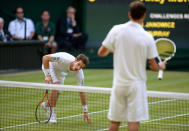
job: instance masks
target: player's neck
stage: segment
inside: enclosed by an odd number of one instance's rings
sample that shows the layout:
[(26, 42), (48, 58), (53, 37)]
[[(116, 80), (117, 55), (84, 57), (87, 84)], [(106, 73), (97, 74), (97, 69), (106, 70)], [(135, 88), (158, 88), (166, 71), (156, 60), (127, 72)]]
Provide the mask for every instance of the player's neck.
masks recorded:
[(129, 15), (128, 15), (131, 21), (132, 21), (141, 25), (142, 25), (144, 20), (146, 16), (146, 14), (144, 14), (140, 19), (136, 19), (138, 20), (132, 18), (130, 12)]

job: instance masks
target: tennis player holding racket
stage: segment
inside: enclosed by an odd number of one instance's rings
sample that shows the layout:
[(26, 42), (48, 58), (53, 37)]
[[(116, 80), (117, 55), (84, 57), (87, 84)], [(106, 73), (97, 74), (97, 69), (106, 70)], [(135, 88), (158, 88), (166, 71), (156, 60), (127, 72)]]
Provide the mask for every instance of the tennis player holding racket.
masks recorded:
[(146, 7), (141, 1), (135, 1), (130, 4), (130, 10), (128, 14), (130, 19), (127, 23), (114, 26), (110, 31), (103, 42), (98, 52), (98, 56), (105, 56), (112, 52), (114, 53), (114, 72), (113, 87), (111, 95), (110, 102), (108, 117), (110, 121), (110, 126), (109, 131), (117, 131), (121, 121), (128, 121), (128, 125), (129, 131), (138, 131), (139, 126), (139, 122), (143, 120), (147, 120), (149, 118), (148, 113), (147, 95), (146, 84), (146, 61), (148, 60), (150, 64), (150, 68), (156, 71), (160, 69), (165, 70), (166, 62), (161, 62), (157, 64), (155, 59), (158, 55), (154, 39), (153, 39), (152, 35), (145, 31), (142, 26), (141, 26), (145, 18)]
[[(83, 54), (78, 55), (76, 58), (70, 54), (65, 52), (58, 52), (60, 53), (56, 53), (43, 56), (43, 63), (42, 68), (45, 75), (45, 79), (46, 83), (60, 84), (64, 84), (65, 77), (66, 75), (70, 75), (76, 78), (78, 85), (82, 86), (84, 83), (84, 76), (82, 68), (84, 68), (89, 62), (88, 57)], [(61, 91), (53, 90), (52, 89), (49, 100), (50, 105), (52, 108), (52, 113), (51, 117), (49, 121), (51, 123), (55, 123), (57, 122), (56, 117), (55, 109), (59, 94), (61, 93)], [(84, 92), (80, 92), (80, 96), (83, 108), (84, 114), (84, 120), (86, 119), (88, 122), (89, 124), (91, 121), (88, 115), (88, 109), (86, 101), (86, 97)]]

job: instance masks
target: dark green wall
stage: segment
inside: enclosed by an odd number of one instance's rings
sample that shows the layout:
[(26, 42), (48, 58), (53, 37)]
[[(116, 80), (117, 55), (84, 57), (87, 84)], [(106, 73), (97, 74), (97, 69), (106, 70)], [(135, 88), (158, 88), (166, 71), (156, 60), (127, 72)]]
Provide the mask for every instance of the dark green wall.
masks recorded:
[(89, 2), (87, 2), (86, 11), (86, 30), (89, 34), (89, 41), (92, 42), (99, 42), (103, 41), (106, 35), (113, 25), (117, 24), (126, 23), (124, 22), (128, 21), (128, 3), (130, 3), (126, 0), (99, 0), (93, 3)]
[[(99, 47), (101, 45), (100, 44), (105, 38), (107, 34), (112, 27), (113, 25), (120, 24), (127, 22), (129, 20), (128, 15), (129, 7), (129, 3), (134, 0), (96, 0), (95, 2), (91, 2), (87, 1), (86, 4), (86, 31), (89, 35), (89, 42), (92, 44), (98, 44)], [(150, 12), (155, 13), (178, 13), (189, 14), (189, 2), (184, 3), (169, 3), (165, 2), (165, 4), (160, 4), (154, 1), (153, 2), (151, 1), (145, 2), (147, 9), (147, 14), (145, 22), (148, 21), (172, 22), (173, 20), (175, 23), (175, 27), (174, 29), (160, 28), (152, 28), (154, 29), (146, 28), (144, 29), (148, 30), (154, 30), (171, 31), (171, 34), (169, 38), (175, 42), (177, 46), (177, 51), (175, 56), (172, 60), (168, 62), (168, 69), (173, 69), (180, 70), (185, 69), (189, 70), (189, 19), (151, 19), (149, 15)], [(95, 60), (95, 64), (91, 64), (88, 66), (94, 67), (93, 65), (95, 65), (95, 67), (101, 67), (107, 68), (107, 67), (111, 68), (112, 67), (111, 58), (103, 59), (104, 63), (103, 63), (101, 58), (98, 58), (95, 51), (95, 53), (91, 55), (92, 60)], [(156, 40), (159, 37), (155, 37)], [(93, 49), (96, 51), (99, 49)]]
[[(129, 19), (128, 17), (129, 5), (132, 0), (97, 0), (94, 2), (86, 2), (86, 30), (90, 36), (89, 39), (90, 42), (102, 42), (107, 34), (107, 32), (111, 29), (113, 25), (120, 24), (127, 22)], [(147, 28), (145, 27), (146, 30), (152, 30), (169, 31), (171, 32), (169, 38), (179, 45), (188, 44), (188, 48), (189, 46), (189, 17), (187, 20), (186, 18), (180, 19), (153, 19), (148, 15), (151, 13), (166, 13), (185, 14), (189, 14), (189, 2), (185, 3), (178, 3), (180, 2), (174, 3), (169, 3), (165, 2), (165, 4), (160, 4), (154, 1), (155, 2), (146, 2), (147, 14), (144, 23), (148, 21), (165, 22), (175, 22), (175, 27), (174, 29), (164, 28)], [(157, 39), (157, 37), (154, 38)]]

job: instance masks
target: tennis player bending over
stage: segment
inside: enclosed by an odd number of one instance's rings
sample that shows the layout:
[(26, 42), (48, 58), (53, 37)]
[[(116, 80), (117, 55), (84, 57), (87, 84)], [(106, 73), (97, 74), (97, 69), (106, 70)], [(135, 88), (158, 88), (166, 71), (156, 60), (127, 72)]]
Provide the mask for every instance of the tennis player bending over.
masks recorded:
[(109, 111), (108, 116), (110, 123), (109, 131), (117, 131), (121, 121), (128, 121), (128, 125), (129, 131), (138, 131), (139, 127), (139, 122), (143, 120), (147, 120), (149, 118), (148, 113), (147, 95), (146, 84), (146, 62), (148, 58), (150, 64), (150, 68), (153, 70), (165, 69), (166, 63), (164, 62), (156, 63), (155, 59), (158, 55), (156, 47), (155, 42), (152, 36), (143, 29), (142, 24), (145, 18), (146, 7), (141, 1), (135, 1), (130, 4), (130, 10), (128, 14), (130, 19), (127, 23), (114, 26), (110, 31), (103, 42), (98, 52), (98, 56), (105, 56), (112, 52), (114, 53), (114, 74), (112, 94), (111, 94)]
[[(84, 76), (82, 68), (84, 68), (89, 62), (89, 61), (88, 57), (83, 54), (78, 55), (76, 58), (70, 54), (64, 52), (60, 52), (60, 53), (51, 54), (43, 56), (43, 62), (42, 69), (45, 75), (45, 79), (46, 83), (60, 84), (64, 84), (65, 76), (67, 75), (71, 75), (76, 78), (78, 85), (82, 86), (84, 83)], [(52, 90), (50, 95), (49, 102), (52, 108), (52, 114), (50, 119), (49, 122), (53, 123), (57, 123), (55, 110), (57, 99), (58, 101), (58, 97), (61, 91), (53, 90)], [(81, 92), (80, 91), (80, 96), (83, 107), (84, 115), (84, 119), (88, 119), (87, 120), (89, 124), (91, 121), (88, 115), (88, 108), (86, 102), (86, 98), (85, 93)]]

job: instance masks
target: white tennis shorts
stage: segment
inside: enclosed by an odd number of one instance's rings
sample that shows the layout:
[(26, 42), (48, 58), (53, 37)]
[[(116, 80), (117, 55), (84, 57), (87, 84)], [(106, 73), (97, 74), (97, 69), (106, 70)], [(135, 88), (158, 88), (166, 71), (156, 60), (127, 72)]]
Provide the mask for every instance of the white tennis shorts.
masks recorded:
[(148, 108), (147, 97), (146, 84), (143, 82), (134, 82), (131, 86), (121, 87), (113, 87), (112, 94), (111, 92), (109, 111), (108, 116), (109, 120), (119, 122), (125, 121), (132, 122), (139, 122), (143, 120), (147, 120), (149, 119)]

